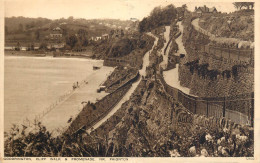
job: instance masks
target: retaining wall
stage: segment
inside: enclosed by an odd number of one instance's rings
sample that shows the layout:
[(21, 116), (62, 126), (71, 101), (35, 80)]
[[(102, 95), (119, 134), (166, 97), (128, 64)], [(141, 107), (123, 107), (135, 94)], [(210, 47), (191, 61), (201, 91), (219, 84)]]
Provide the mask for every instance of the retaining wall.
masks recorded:
[(103, 98), (99, 101), (94, 104), (87, 104), (80, 113), (76, 119), (72, 122), (70, 126), (66, 132), (68, 134), (73, 134), (84, 128), (84, 131), (88, 129), (108, 114), (114, 107), (124, 96), (126, 93), (130, 88), (133, 82), (137, 80), (140, 76), (138, 72), (134, 77), (113, 92)]

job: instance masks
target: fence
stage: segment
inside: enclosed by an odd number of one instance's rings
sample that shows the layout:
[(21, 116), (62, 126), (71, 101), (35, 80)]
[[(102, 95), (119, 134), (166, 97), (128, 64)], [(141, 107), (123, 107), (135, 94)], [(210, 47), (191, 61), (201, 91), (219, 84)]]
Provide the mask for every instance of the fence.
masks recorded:
[(239, 95), (235, 96), (223, 97), (197, 97), (186, 94), (179, 90), (175, 88), (168, 85), (165, 81), (162, 76), (158, 74), (158, 79), (160, 80), (164, 87), (167, 93), (171, 95), (174, 99), (178, 100), (183, 106), (193, 113), (196, 114), (204, 115), (208, 117), (212, 117), (213, 116), (217, 118), (225, 117), (238, 124), (250, 125), (253, 126), (254, 110), (254, 93), (244, 94)]
[[(73, 94), (73, 93), (77, 88), (76, 89), (72, 89), (67, 91), (62, 95), (58, 98), (57, 99), (57, 100), (50, 105), (44, 109), (43, 110), (42, 112), (36, 115), (35, 116), (33, 120), (31, 118), (31, 120), (27, 118), (24, 121), (23, 119), (23, 124), (25, 124), (30, 127), (32, 127), (36, 122), (34, 121), (40, 122), (40, 120), (50, 112), (58, 105), (64, 101), (71, 95)], [(83, 80), (78, 83), (78, 87), (81, 88), (86, 85), (87, 80)], [(82, 104), (81, 104), (77, 106), (77, 109), (80, 110), (83, 108)]]
[[(254, 54), (254, 48), (250, 49), (231, 48), (219, 47), (204, 45), (197, 44), (194, 46), (196, 46), (195, 50), (199, 49), (201, 52), (205, 52), (209, 54), (213, 54), (222, 58), (224, 58), (237, 61), (246, 62), (252, 64), (253, 64)], [(193, 25), (193, 28), (199, 32), (207, 36), (209, 36), (212, 41), (221, 42), (219, 43), (225, 42), (230, 43), (232, 43), (233, 42), (238, 44), (240, 42), (238, 39), (234, 38), (230, 38), (218, 37), (215, 35), (195, 25)], [(248, 45), (251, 45), (249, 44), (251, 43), (247, 42)], [(224, 40), (226, 41), (223, 42), (223, 41)]]
[(195, 48), (193, 48), (193, 50), (203, 52), (210, 54), (212, 54), (218, 58), (222, 58), (223, 59), (237, 61), (241, 63), (246, 63), (253, 64), (254, 58), (254, 49), (245, 49), (227, 48), (217, 47), (208, 45), (196, 44), (195, 43)]

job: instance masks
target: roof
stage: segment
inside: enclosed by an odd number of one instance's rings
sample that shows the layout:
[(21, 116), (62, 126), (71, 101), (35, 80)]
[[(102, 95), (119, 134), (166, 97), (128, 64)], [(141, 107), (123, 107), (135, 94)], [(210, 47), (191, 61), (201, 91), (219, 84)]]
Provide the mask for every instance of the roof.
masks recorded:
[(52, 30), (56, 31), (54, 30), (59, 31), (62, 29), (59, 27), (57, 27)]
[(204, 13), (208, 12), (212, 12), (217, 11), (215, 7), (209, 8), (206, 6), (201, 6), (196, 9), (195, 7), (195, 12), (196, 12), (200, 11)]
[(209, 8), (209, 12), (217, 11), (215, 7), (211, 7), (213, 8)]

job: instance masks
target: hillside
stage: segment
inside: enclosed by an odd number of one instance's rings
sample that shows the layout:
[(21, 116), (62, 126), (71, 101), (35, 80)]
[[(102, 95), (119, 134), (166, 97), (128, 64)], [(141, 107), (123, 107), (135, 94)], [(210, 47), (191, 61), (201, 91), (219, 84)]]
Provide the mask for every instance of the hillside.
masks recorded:
[[(66, 37), (76, 34), (78, 34), (79, 30), (85, 30), (88, 38), (89, 39), (92, 37), (102, 36), (104, 34), (109, 34), (110, 31), (114, 29), (121, 29), (125, 30), (130, 28), (133, 22), (129, 20), (109, 19), (89, 19), (91, 20), (83, 19), (74, 19), (72, 16), (67, 19), (62, 18), (60, 19), (52, 20), (44, 18), (38, 18), (16, 17), (9, 17), (11, 18), (5, 17), (5, 44), (8, 46), (15, 46), (19, 42), (22, 46), (26, 46), (31, 43), (38, 44), (41, 42), (48, 42), (46, 43), (54, 42), (61, 43), (66, 41)], [(58, 39), (50, 39), (50, 35), (53, 31), (52, 30), (58, 26), (61, 30), (62, 37)]]
[(203, 28), (207, 30), (211, 33), (217, 35), (215, 36), (228, 37), (235, 38), (239, 38), (242, 40), (250, 41), (254, 41), (254, 10), (240, 10), (242, 11), (237, 11), (233, 13), (229, 14), (218, 14), (213, 16), (211, 15), (205, 15), (200, 18), (201, 19), (199, 25)]

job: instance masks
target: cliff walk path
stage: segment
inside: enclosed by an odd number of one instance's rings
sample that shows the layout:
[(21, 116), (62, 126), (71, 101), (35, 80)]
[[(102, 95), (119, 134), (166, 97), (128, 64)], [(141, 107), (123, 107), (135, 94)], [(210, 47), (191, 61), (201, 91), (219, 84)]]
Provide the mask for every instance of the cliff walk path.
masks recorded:
[(107, 93), (102, 92), (97, 94), (97, 90), (102, 82), (106, 80), (107, 76), (112, 72), (114, 68), (110, 67), (101, 67), (101, 69), (95, 71), (91, 76), (86, 79), (87, 83), (83, 83), (80, 87), (75, 89), (71, 94), (56, 106), (41, 119), (41, 123), (46, 126), (46, 128), (50, 131), (52, 131), (54, 135), (56, 134), (56, 130), (65, 128), (69, 125), (68, 120), (73, 117), (73, 118), (76, 117), (79, 112), (80, 112), (87, 101), (94, 102), (98, 99), (100, 99), (104, 97)]
[[(170, 36), (169, 38), (170, 32), (170, 26), (165, 26), (165, 30), (166, 29), (164, 33), (164, 37), (166, 41), (165, 42), (160, 54), (162, 57), (163, 55), (163, 60), (160, 64), (160, 66), (164, 69), (168, 68), (167, 67), (168, 61), (168, 56), (170, 48), (170, 46), (167, 47), (168, 42), (170, 41)], [(162, 53), (166, 50), (164, 49), (167, 48), (166, 51), (166, 53), (164, 54)]]
[(253, 42), (249, 41), (245, 41), (237, 38), (230, 38), (222, 37), (218, 37), (208, 31), (204, 29), (199, 26), (199, 18), (197, 18), (192, 21), (192, 23), (193, 27), (198, 31), (208, 36), (211, 41), (215, 41), (219, 43), (234, 43), (238, 44), (241, 43), (248, 46), (252, 47)]
[[(122, 104), (129, 100), (130, 98), (130, 97), (137, 87), (142, 79), (140, 77), (139, 80), (132, 84), (131, 88), (128, 91), (124, 96), (116, 105), (106, 116), (91, 127), (86, 131), (89, 133), (94, 130), (96, 129), (108, 120), (117, 110), (121, 108)], [(139, 74), (142, 76), (146, 76), (146, 68), (149, 64), (149, 55), (152, 51), (155, 46), (157, 45), (158, 39), (158, 38), (149, 32), (148, 35), (154, 37), (155, 39), (153, 47), (144, 55), (143, 60), (143, 66), (141, 70), (139, 70)]]
[[(164, 71), (163, 72), (163, 77), (166, 83), (171, 86), (178, 89), (187, 94), (188, 94), (190, 93), (190, 89), (186, 87), (184, 87), (180, 85), (178, 69), (179, 68), (179, 64), (176, 64), (176, 68), (170, 69), (172, 70)], [(179, 30), (181, 33), (181, 35), (175, 40), (178, 46), (178, 51), (173, 55), (180, 56), (180, 54), (184, 54), (187, 55), (182, 40), (183, 30), (183, 26), (181, 21), (177, 22), (177, 24), (179, 26)], [(166, 61), (165, 61), (166, 57), (163, 57), (164, 62), (169, 62), (168, 61), (168, 56)], [(165, 37), (169, 37), (169, 34), (164, 34)], [(167, 48), (170, 49), (170, 46)], [(168, 51), (169, 53), (168, 49), (166, 52)]]

